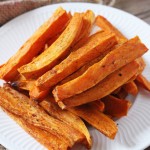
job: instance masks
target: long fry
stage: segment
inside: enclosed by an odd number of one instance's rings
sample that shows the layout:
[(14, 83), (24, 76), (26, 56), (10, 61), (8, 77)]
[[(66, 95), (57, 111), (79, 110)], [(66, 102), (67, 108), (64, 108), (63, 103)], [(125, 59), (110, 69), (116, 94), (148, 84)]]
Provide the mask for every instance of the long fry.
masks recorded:
[(68, 126), (64, 123), (50, 116), (43, 111), (37, 104), (31, 105), (30, 102), (29, 98), (22, 94), (21, 94), (18, 92), (9, 87), (0, 87), (0, 106), (1, 106), (5, 109), (18, 116), (19, 117), (21, 117), (30, 124), (40, 128), (49, 132), (57, 137), (62, 139), (65, 143), (66, 142), (71, 148), (76, 142), (81, 141), (84, 139), (84, 135), (72, 127), (70, 126)]
[(27, 132), (32, 136), (40, 143), (44, 145), (48, 150), (68, 150), (69, 146), (69, 145), (59, 138), (49, 132), (45, 131), (44, 131), (41, 129), (37, 127), (30, 124), (20, 117), (19, 117), (16, 115), (12, 113), (11, 113), (3, 108), (2, 109), (14, 120)]
[(50, 18), (28, 39), (18, 51), (17, 53), (8, 60), (2, 68), (0, 68), (0, 73), (1, 71), (0, 78), (1, 78), (7, 81), (12, 81), (18, 74), (18, 73), (17, 69), (23, 65), (30, 62), (44, 47), (44, 46), (49, 39), (53, 37), (60, 32), (64, 28), (66, 24), (69, 20), (69, 18), (65, 10), (64, 11), (61, 7), (59, 8), (58, 8)]
[(102, 80), (107, 76), (116, 70), (129, 63), (137, 58), (141, 56), (148, 50), (146, 46), (139, 41), (141, 40), (137, 37), (134, 38), (128, 41), (119, 47), (115, 49), (106, 55), (102, 60), (88, 68), (87, 71), (80, 76), (75, 79), (68, 82), (62, 85), (56, 87), (53, 92), (54, 96), (57, 101), (62, 100), (64, 99), (83, 92), (84, 91), (94, 86)]
[(118, 41), (118, 43), (123, 43), (127, 41), (127, 38), (115, 27), (105, 18), (102, 16), (97, 16), (96, 18), (96, 22), (95, 20), (97, 26), (100, 26), (103, 30), (108, 32), (113, 33), (115, 34)]
[(77, 130), (82, 133), (86, 136), (86, 140), (84, 142), (87, 147), (87, 148), (91, 148), (91, 143), (92, 145), (90, 135), (83, 121), (77, 116), (67, 110), (63, 110), (58, 106), (57, 105), (57, 104), (52, 103), (50, 99), (52, 98), (49, 99), (49, 97), (45, 99), (39, 104), (49, 113), (49, 114), (55, 118), (56, 118), (69, 125), (70, 126), (71, 126)]
[(50, 47), (37, 57), (31, 62), (30, 63), (25, 65), (18, 69), (20, 73), (26, 77), (27, 78), (36, 78), (38, 77), (50, 69), (61, 61), (64, 57), (68, 55), (70, 47), (74, 45), (78, 40), (78, 37), (82, 28), (83, 20), (82, 14), (78, 13), (75, 13), (70, 22), (64, 31), (59, 37)]
[(118, 130), (116, 125), (115, 122), (105, 115), (98, 110), (94, 108), (96, 107), (92, 104), (85, 104), (87, 105), (80, 106), (73, 108), (71, 108), (68, 110), (75, 114), (79, 116), (90, 124), (102, 133), (111, 139), (114, 139), (115, 135), (116, 135), (117, 131)]
[(137, 72), (138, 72), (139, 66), (139, 65), (136, 61), (130, 63), (118, 70), (111, 74), (95, 86), (88, 90), (82, 93), (64, 100), (58, 102), (59, 106), (63, 109), (70, 107), (78, 106), (86, 103), (100, 99), (110, 94), (116, 89), (125, 83)]
[(115, 35), (103, 33), (99, 32), (101, 33), (97, 33), (89, 38), (89, 39), (82, 47), (77, 50), (73, 52), (63, 61), (58, 65), (56, 66), (51, 70), (47, 72), (43, 75), (37, 80), (37, 85), (39, 88), (39, 89), (43, 90), (51, 87), (60, 81), (67, 76), (74, 72), (81, 67), (86, 63), (91, 60), (97, 57), (107, 50), (108, 49), (112, 47), (116, 44), (116, 40), (114, 36)]

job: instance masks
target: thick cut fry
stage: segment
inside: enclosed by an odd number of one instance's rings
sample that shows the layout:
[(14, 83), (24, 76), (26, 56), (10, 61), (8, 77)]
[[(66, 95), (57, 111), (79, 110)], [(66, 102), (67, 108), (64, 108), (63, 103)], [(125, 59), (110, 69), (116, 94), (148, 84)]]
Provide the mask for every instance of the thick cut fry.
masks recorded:
[(132, 81), (130, 82), (129, 82), (124, 85), (123, 84), (123, 89), (128, 93), (133, 95), (134, 96), (138, 94), (138, 88), (136, 84), (134, 84), (136, 83)]
[(104, 113), (113, 117), (119, 117), (126, 116), (128, 112), (129, 107), (130, 109), (131, 103), (128, 101), (123, 99), (119, 99), (110, 95), (102, 99), (102, 103), (103, 101), (105, 105), (105, 109)]
[(0, 70), (1, 74), (0, 73), (0, 78), (1, 78), (7, 81), (12, 81), (18, 74), (18, 73), (17, 69), (23, 65), (24, 65), (30, 62), (35, 56), (39, 54), (39, 53), (44, 47), (44, 46), (49, 39), (53, 37), (62, 30), (65, 26), (65, 25), (69, 20), (69, 18), (66, 12), (66, 11), (61, 8), (58, 8), (50, 18), (32, 35), (18, 51), (15, 55), (10, 58)]
[(98, 16), (96, 17), (96, 21), (95, 21), (97, 26), (101, 27), (104, 31), (114, 33), (115, 34), (118, 41), (118, 43), (123, 43), (127, 41), (127, 38), (115, 27), (105, 18), (102, 16)]
[(85, 138), (83, 134), (82, 134), (71, 126), (66, 126), (68, 125), (50, 116), (40, 107), (35, 103), (32, 102), (33, 104), (30, 103), (30, 99), (24, 95), (16, 91), (9, 87), (0, 87), (0, 106), (4, 107), (3, 108), (20, 117), (30, 124), (35, 126), (41, 129), (45, 130), (50, 133), (54, 135), (59, 138), (65, 142), (71, 147), (77, 142), (81, 141)]
[(117, 128), (116, 124), (115, 123), (115, 122), (95, 108), (95, 106), (91, 104), (85, 104), (87, 105), (80, 106), (73, 108), (71, 108), (68, 110), (77, 115), (86, 121), (91, 125), (94, 127), (106, 136), (110, 138), (110, 139), (114, 139), (118, 129)]
[(53, 68), (53, 69), (47, 72), (43, 75), (37, 80), (37, 85), (39, 88), (39, 89), (43, 90), (53, 86), (63, 79), (69, 75), (74, 72), (88, 62), (97, 57), (107, 50), (108, 49), (112, 47), (116, 44), (116, 40), (114, 36), (115, 35), (103, 33), (99, 32), (101, 33), (96, 33), (95, 35), (91, 36), (84, 46), (73, 52), (63, 61), (58, 65)]
[(55, 104), (51, 102), (50, 102), (49, 98), (45, 99), (39, 104), (50, 114), (50, 115), (67, 124), (70, 126), (71, 126), (77, 130), (85, 135), (86, 139), (84, 142), (87, 147), (87, 148), (91, 148), (91, 143), (92, 145), (90, 135), (83, 121), (77, 116), (67, 110), (63, 110)]
[(149, 91), (150, 91), (150, 82), (141, 74), (139, 75), (138, 75), (135, 81), (145, 89)]
[(77, 13), (75, 13), (70, 22), (64, 31), (59, 37), (50, 47), (37, 57), (31, 62), (30, 63), (25, 65), (20, 68), (19, 67), (19, 72), (27, 78), (36, 78), (38, 77), (47, 71), (60, 62), (61, 62), (62, 59), (67, 56), (71, 47), (72, 46), (78, 41), (78, 37), (80, 33), (82, 26), (83, 22), (83, 18), (81, 14)]
[(63, 109), (70, 107), (78, 106), (86, 103), (100, 99), (110, 94), (116, 89), (127, 82), (138, 70), (139, 69), (139, 65), (136, 61), (130, 63), (118, 70), (111, 74), (95, 86), (88, 90), (82, 93), (64, 100), (58, 102), (59, 106)]
[(101, 100), (97, 100), (93, 102), (91, 102), (93, 106), (94, 104), (96, 108), (96, 109), (102, 112), (105, 110), (105, 106), (103, 102)]
[(56, 101), (59, 101), (64, 99), (75, 95), (81, 93), (94, 86), (101, 81), (107, 76), (116, 70), (129, 63), (137, 58), (141, 56), (148, 50), (145, 45), (141, 43), (139, 38), (137, 37), (134, 38), (128, 41), (119, 47), (115, 49), (106, 55), (102, 60), (88, 68), (87, 71), (80, 76), (75, 79), (68, 82), (62, 85), (56, 87), (53, 92)]
[(28, 133), (33, 137), (40, 143), (44, 145), (48, 150), (68, 150), (69, 146), (65, 142), (60, 139), (62, 138), (59, 138), (52, 134), (37, 127), (30, 124), (24, 120), (20, 117), (16, 116), (18, 115), (13, 114), (6, 110), (2, 108), (11, 118), (15, 121)]

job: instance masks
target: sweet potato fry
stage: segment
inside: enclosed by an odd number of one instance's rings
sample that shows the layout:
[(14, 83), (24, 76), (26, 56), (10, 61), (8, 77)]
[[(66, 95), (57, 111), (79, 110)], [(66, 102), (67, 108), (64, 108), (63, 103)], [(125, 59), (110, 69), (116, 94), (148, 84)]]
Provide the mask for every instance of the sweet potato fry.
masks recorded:
[(138, 75), (135, 81), (141, 86), (145, 89), (149, 91), (150, 91), (150, 82), (141, 74), (139, 75)]
[(105, 18), (102, 16), (98, 16), (96, 17), (96, 21), (95, 21), (97, 26), (101, 27), (104, 31), (110, 32), (115, 34), (118, 41), (118, 43), (123, 43), (127, 41), (127, 38), (115, 27)]
[(29, 90), (29, 95), (32, 100), (35, 100), (39, 102), (40, 101), (47, 97), (50, 92), (50, 90), (49, 89), (42, 91), (41, 91), (35, 86), (33, 86), (33, 88)]
[(57, 101), (62, 100), (83, 92), (84, 91), (94, 86), (101, 81), (107, 76), (116, 70), (129, 63), (137, 58), (141, 56), (148, 50), (146, 46), (139, 41), (141, 40), (137, 37), (136, 37), (132, 39), (123, 44), (119, 47), (115, 49), (106, 55), (102, 60), (88, 68), (86, 72), (85, 72), (80, 76), (75, 79), (68, 82), (62, 85), (56, 87), (53, 92), (54, 96)]
[(131, 104), (128, 100), (120, 99), (119, 99), (113, 96), (109, 95), (107, 96), (102, 99), (102, 103), (103, 101), (105, 105), (105, 109), (104, 113), (113, 117), (119, 117), (126, 116), (128, 112), (129, 107), (130, 109)]
[(116, 124), (115, 123), (115, 122), (95, 108), (95, 106), (91, 104), (85, 104), (87, 105), (80, 106), (73, 108), (71, 108), (68, 110), (77, 115), (86, 121), (91, 125), (94, 127), (106, 136), (110, 138), (110, 139), (114, 139), (118, 129), (117, 128)]
[(16, 115), (12, 113), (11, 113), (3, 108), (2, 109), (15, 121), (28, 133), (33, 137), (40, 143), (44, 145), (48, 150), (68, 150), (69, 147), (67, 143), (66, 143), (62, 140), (60, 139), (62, 138), (57, 137), (49, 132), (45, 131), (44, 131), (41, 129), (35, 126), (30, 124), (20, 117), (19, 117)]
[(24, 80), (20, 81), (15, 81), (11, 83), (11, 86), (18, 89), (18, 88), (21, 89), (29, 91), (33, 88), (35, 80), (34, 82), (34, 80), (28, 81), (30, 80)]
[(102, 112), (105, 110), (105, 106), (103, 102), (101, 100), (97, 100), (93, 102), (91, 102), (93, 106), (94, 104), (96, 108), (96, 109)]
[(28, 79), (32, 78), (36, 78), (38, 77), (47, 71), (60, 62), (61, 62), (62, 59), (67, 56), (71, 47), (72, 46), (78, 41), (78, 37), (80, 33), (82, 26), (83, 22), (83, 18), (81, 14), (79, 13), (75, 13), (70, 22), (64, 31), (59, 37), (50, 47), (37, 57), (31, 62), (25, 65), (18, 69), (20, 73), (26, 77)]
[(136, 84), (134, 84), (136, 83), (132, 81), (130, 82), (129, 82), (124, 85), (123, 84), (123, 89), (128, 93), (133, 95), (134, 96), (138, 94), (138, 88)]
[(77, 106), (93, 101), (100, 99), (110, 94), (116, 89), (124, 84), (137, 72), (139, 68), (139, 64), (136, 62), (134, 61), (130, 63), (118, 70), (108, 76), (103, 80), (95, 86), (88, 90), (82, 93), (69, 98), (63, 100), (58, 102), (59, 106), (63, 109), (71, 107)]
[(3, 108), (20, 117), (30, 124), (35, 126), (52, 134), (59, 138), (65, 142), (71, 147), (77, 142), (81, 141), (85, 138), (83, 134), (82, 134), (71, 126), (68, 126), (64, 123), (50, 116), (40, 107), (35, 103), (34, 105), (33, 100), (31, 105), (30, 100), (30, 99), (24, 95), (18, 92), (7, 86), (5, 87), (0, 87), (0, 106), (4, 107)]
[(45, 99), (40, 103), (40, 107), (41, 105), (49, 114), (50, 115), (67, 124), (70, 126), (71, 126), (77, 130), (85, 135), (86, 139), (84, 142), (87, 147), (87, 148), (91, 148), (91, 143), (92, 145), (90, 135), (83, 121), (77, 116), (67, 110), (63, 110), (55, 104), (51, 102), (50, 103), (49, 97)]
[(17, 69), (23, 65), (24, 65), (30, 62), (35, 56), (39, 54), (39, 53), (44, 47), (44, 46), (49, 39), (53, 37), (58, 33), (64, 28), (66, 23), (68, 22), (69, 18), (65, 10), (63, 10), (60, 6), (54, 13), (50, 19), (49, 19), (37, 30), (36, 31), (23, 45), (14, 56), (11, 57), (0, 70), (1, 74), (0, 73), (0, 78), (5, 80), (8, 81), (12, 81), (18, 74), (18, 73)]
[(117, 92), (119, 93), (113, 94), (112, 95), (120, 99), (125, 99), (126, 98), (128, 94), (127, 91), (126, 91), (121, 87), (121, 89)]
[(69, 75), (74, 72), (88, 62), (97, 57), (107, 50), (108, 49), (112, 47), (116, 44), (116, 40), (114, 36), (112, 34), (100, 33), (102, 32), (98, 33), (97, 33), (89, 38), (89, 39), (82, 47), (77, 50), (73, 52), (63, 61), (58, 65), (56, 66), (51, 70), (47, 72), (38, 79), (36, 85), (40, 88), (38, 89), (43, 90), (52, 87), (52, 86), (57, 84), (60, 81)]
[(85, 44), (87, 40), (90, 33), (92, 27), (95, 20), (95, 15), (91, 10), (87, 10), (83, 15), (83, 24), (79, 38), (79, 40), (72, 49), (71, 51), (74, 51), (78, 49)]

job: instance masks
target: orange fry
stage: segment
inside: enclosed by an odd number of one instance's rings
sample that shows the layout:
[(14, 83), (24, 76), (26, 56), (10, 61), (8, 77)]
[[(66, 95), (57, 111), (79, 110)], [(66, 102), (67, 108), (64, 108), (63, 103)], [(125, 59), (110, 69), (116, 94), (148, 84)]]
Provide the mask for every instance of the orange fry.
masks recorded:
[(59, 106), (63, 109), (71, 107), (77, 106), (93, 101), (100, 99), (110, 94), (116, 89), (124, 84), (137, 72), (138, 72), (139, 66), (139, 64), (137, 62), (133, 61), (120, 69), (111, 74), (95, 86), (88, 90), (82, 93), (69, 98), (63, 100), (58, 102)]
[(67, 143), (72, 147), (76, 142), (81, 141), (84, 139), (84, 135), (70, 126), (68, 126), (64, 123), (50, 116), (38, 105), (32, 101), (32, 105), (29, 98), (22, 94), (16, 91), (10, 87), (6, 86), (7, 87), (0, 87), (0, 106), (4, 107), (3, 108), (20, 117), (30, 124), (31, 124), (39, 128), (51, 133), (57, 137), (62, 139), (63, 141)]
[(75, 115), (69, 111), (67, 110), (63, 110), (56, 104), (52, 102), (51, 102), (52, 97), (47, 97), (47, 98), (43, 100), (40, 104), (40, 106), (42, 106), (49, 114), (49, 115), (53, 116), (53, 117), (58, 119), (67, 124), (78, 130), (80, 132), (84, 134), (86, 138), (84, 142), (83, 140), (84, 144), (88, 147), (86, 148), (90, 148), (92, 143), (89, 132), (84, 123), (77, 115)]
[(68, 110), (80, 117), (86, 121), (91, 125), (94, 127), (106, 136), (110, 138), (110, 139), (114, 139), (118, 129), (117, 128), (117, 127), (114, 121), (112, 120), (101, 112), (95, 108), (95, 106), (91, 104), (85, 104), (87, 105), (80, 106), (73, 108), (71, 108)]
[(123, 44), (119, 47), (113, 50), (105, 56), (102, 60), (88, 68), (83, 74), (75, 79), (68, 82), (62, 85), (56, 86), (56, 87), (53, 91), (54, 96), (57, 101), (64, 100), (62, 99), (68, 98), (77, 94), (81, 93), (94, 86), (101, 81), (110, 74), (116, 70), (129, 63), (137, 58), (141, 56), (148, 50), (146, 46), (139, 41), (141, 40), (137, 37), (136, 37), (132, 39)]
[(123, 84), (123, 89), (128, 93), (133, 95), (134, 96), (138, 94), (138, 88), (136, 84), (134, 84), (136, 83), (132, 81), (130, 82), (129, 82), (124, 85)]
[(135, 81), (145, 89), (149, 91), (150, 91), (150, 82), (141, 74), (139, 75), (138, 75)]
[(82, 14), (78, 13), (75, 13), (71, 20), (66, 28), (55, 42), (46, 50), (37, 57), (31, 62), (25, 65), (18, 69), (19, 72), (28, 79), (33, 78), (35, 79), (36, 78), (40, 76), (47, 71), (57, 64), (61, 62), (62, 59), (66, 57), (69, 53), (70, 48), (75, 44), (78, 40), (83, 23), (83, 19)]
[(127, 38), (115, 27), (105, 18), (102, 16), (97, 16), (96, 19), (96, 25), (102, 28), (104, 31), (114, 33), (115, 34), (118, 41), (118, 43), (123, 43), (127, 41)]
[(74, 72), (88, 62), (102, 54), (108, 49), (112, 47), (116, 44), (116, 40), (114, 36), (114, 35), (101, 32), (99, 33), (97, 33), (91, 36), (83, 46), (77, 50), (72, 52), (70, 55), (59, 64), (57, 65), (51, 70), (47, 72), (38, 79), (36, 85), (40, 88), (38, 89), (43, 90), (51, 87), (55, 85), (60, 81), (69, 75)]
[(32, 136), (40, 143), (44, 145), (48, 150), (56, 150), (60, 149), (67, 150), (69, 147), (70, 146), (61, 139), (62, 138), (57, 137), (49, 132), (45, 131), (44, 131), (41, 129), (35, 126), (30, 124), (20, 117), (19, 117), (16, 115), (11, 113), (3, 108), (2, 109), (15, 121), (27, 132)]
[(0, 78), (1, 78), (7, 81), (12, 81), (18, 74), (18, 73), (17, 69), (23, 65), (28, 63), (43, 50), (44, 46), (48, 40), (55, 36), (58, 33), (62, 30), (64, 29), (65, 25), (69, 20), (69, 18), (65, 10), (64, 11), (61, 7), (59, 8), (58, 8), (50, 18), (38, 29), (36, 31), (23, 45), (14, 56), (11, 57), (0, 70), (1, 74), (0, 73)]
[(106, 97), (102, 99), (102, 101), (105, 105), (105, 109), (104, 113), (113, 117), (119, 117), (126, 116), (128, 112), (129, 107), (130, 109), (131, 103), (128, 101), (123, 99), (119, 99), (113, 96), (110, 95), (106, 96)]

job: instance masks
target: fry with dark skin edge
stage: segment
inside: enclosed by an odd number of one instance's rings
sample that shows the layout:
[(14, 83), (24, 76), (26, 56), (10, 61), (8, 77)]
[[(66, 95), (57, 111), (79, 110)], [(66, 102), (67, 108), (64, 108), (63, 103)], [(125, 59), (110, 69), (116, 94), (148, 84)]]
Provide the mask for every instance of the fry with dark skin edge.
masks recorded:
[(131, 105), (132, 104), (128, 101), (123, 99), (119, 99), (113, 96), (109, 95), (101, 99), (102, 101), (105, 105), (105, 109), (104, 113), (113, 117), (119, 117), (119, 118), (123, 116), (126, 116)]
[(49, 114), (50, 115), (67, 124), (71, 126), (80, 132), (84, 134), (86, 138), (85, 141), (82, 141), (85, 143), (86, 147), (90, 149), (92, 144), (92, 143), (89, 132), (84, 123), (80, 118), (67, 110), (63, 110), (58, 106), (57, 105), (57, 104), (51, 102), (52, 97), (47, 97), (47, 98), (43, 100), (40, 104), (40, 106), (44, 108), (44, 110), (48, 112)]
[(33, 79), (35, 79), (43, 74), (56, 65), (61, 62), (62, 59), (66, 57), (69, 53), (70, 49), (78, 40), (83, 23), (83, 19), (82, 14), (78, 13), (75, 13), (70, 22), (66, 28), (55, 42), (46, 50), (37, 57), (31, 62), (19, 68), (18, 71), (27, 79), (35, 78)]
[(63, 109), (71, 107), (77, 106), (93, 101), (100, 99), (110, 94), (116, 89), (124, 84), (137, 72), (138, 72), (139, 66), (140, 65), (136, 62), (134, 61), (130, 63), (123, 67), (111, 74), (95, 86), (88, 90), (82, 93), (69, 98), (63, 100), (58, 102), (58, 105)]
[(109, 53), (100, 61), (96, 63), (87, 69), (87, 71), (85, 72), (80, 76), (75, 79), (68, 82), (62, 85), (58, 86), (57, 85), (53, 91), (54, 96), (56, 100), (56, 101), (60, 101), (64, 99), (68, 98), (77, 94), (79, 94), (94, 86), (101, 81), (110, 74), (116, 70), (129, 63), (137, 58), (141, 56), (148, 50), (146, 46), (139, 41), (141, 40), (137, 37), (136, 37), (132, 39), (123, 44), (119, 47), (113, 50)]
[(141, 74), (139, 75), (138, 75), (135, 81), (142, 87), (146, 90), (149, 91), (150, 91), (150, 82)]
[(5, 80), (7, 81), (11, 81), (19, 74), (17, 70), (20, 67), (28, 63), (43, 50), (44, 46), (48, 41), (48, 40), (52, 38), (62, 30), (64, 29), (65, 25), (69, 20), (69, 18), (67, 12), (60, 7), (54, 13), (40, 28), (36, 30), (34, 34), (28, 39), (18, 51), (17, 53), (10, 58), (0, 70), (1, 74), (0, 73), (0, 78)]
[(70, 146), (68, 147), (72, 147), (75, 143), (83, 141), (85, 138), (85, 136), (81, 133), (72, 127), (70, 126), (68, 126), (64, 123), (48, 115), (42, 108), (32, 101), (32, 105), (30, 102), (30, 99), (24, 95), (14, 90), (10, 87), (6, 86), (7, 87), (0, 87), (0, 106), (4, 107), (3, 108), (20, 117), (30, 124), (35, 126), (52, 134), (59, 138), (60, 138)]
[(36, 140), (43, 145), (49, 150), (68, 150), (69, 146), (60, 138), (57, 137), (49, 132), (46, 131), (39, 128), (35, 126), (30, 124), (20, 117), (19, 117), (16, 115), (12, 113), (11, 113), (5, 109), (3, 108), (2, 108), (14, 121), (18, 123), (18, 125), (19, 125)]
[(111, 139), (114, 139), (115, 135), (116, 135), (117, 131), (118, 130), (116, 125), (115, 122), (108, 117), (104, 114), (98, 110), (97, 110), (93, 104), (87, 104), (85, 105), (76, 107), (68, 109), (70, 111), (80, 117), (86, 121), (91, 125), (101, 132), (103, 134)]
[(57, 84), (60, 81), (69, 75), (74, 72), (88, 62), (97, 57), (107, 50), (108, 49), (112, 47), (116, 44), (116, 40), (114, 36), (115, 35), (103, 33), (99, 32), (101, 33), (97, 33), (89, 38), (89, 39), (82, 47), (75, 51), (74, 51), (65, 59), (58, 65), (56, 66), (51, 70), (47, 72), (43, 75), (37, 80), (36, 85), (41, 90), (43, 90), (52, 87), (52, 86)]

